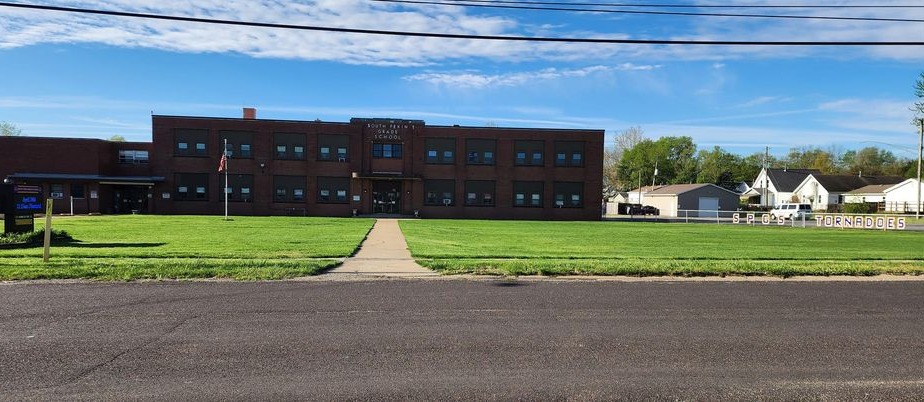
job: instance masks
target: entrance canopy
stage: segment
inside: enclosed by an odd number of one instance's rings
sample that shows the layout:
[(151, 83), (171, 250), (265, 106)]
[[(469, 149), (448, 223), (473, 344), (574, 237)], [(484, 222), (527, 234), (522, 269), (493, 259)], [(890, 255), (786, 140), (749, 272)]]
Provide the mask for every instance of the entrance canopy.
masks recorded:
[(357, 179), (385, 180), (422, 180), (422, 178), (418, 176), (411, 175), (407, 175), (400, 173), (380, 172), (364, 173), (356, 172), (352, 172), (352, 178)]
[(99, 182), (100, 184), (125, 185), (153, 186), (154, 184), (163, 182), (165, 178), (161, 176), (112, 176), (85, 174), (69, 174), (47, 173), (15, 173), (7, 177), (14, 180), (30, 180), (53, 181), (86, 181)]

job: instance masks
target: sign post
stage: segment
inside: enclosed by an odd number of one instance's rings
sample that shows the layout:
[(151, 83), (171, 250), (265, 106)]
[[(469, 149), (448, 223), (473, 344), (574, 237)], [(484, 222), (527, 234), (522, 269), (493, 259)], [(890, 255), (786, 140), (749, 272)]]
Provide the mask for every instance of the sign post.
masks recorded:
[(43, 261), (47, 263), (50, 257), (50, 249), (52, 226), (53, 198), (48, 198), (45, 213), (44, 241), (44, 246)]

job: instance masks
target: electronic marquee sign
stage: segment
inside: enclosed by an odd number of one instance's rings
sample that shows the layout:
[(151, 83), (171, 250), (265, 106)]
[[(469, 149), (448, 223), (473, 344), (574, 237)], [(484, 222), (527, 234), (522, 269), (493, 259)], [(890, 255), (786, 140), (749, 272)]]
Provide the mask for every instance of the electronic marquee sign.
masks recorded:
[(41, 187), (32, 185), (4, 185), (3, 194), (4, 231), (7, 233), (19, 233), (30, 232), (34, 230), (34, 213), (43, 211), (43, 196)]

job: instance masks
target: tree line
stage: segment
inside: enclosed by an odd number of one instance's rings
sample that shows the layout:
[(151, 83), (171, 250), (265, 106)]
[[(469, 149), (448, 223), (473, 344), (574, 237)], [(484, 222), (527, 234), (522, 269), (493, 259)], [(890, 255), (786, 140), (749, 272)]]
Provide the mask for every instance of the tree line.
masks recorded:
[(709, 149), (698, 150), (691, 137), (662, 137), (655, 140), (645, 138), (641, 127), (632, 127), (617, 135), (613, 144), (605, 149), (604, 164), (604, 190), (610, 194), (652, 184), (712, 183), (732, 190), (742, 182), (750, 184), (764, 166), (771, 168), (816, 169), (825, 174), (861, 174), (866, 176), (881, 175), (902, 176), (908, 178), (916, 176), (916, 160), (897, 157), (890, 151), (871, 146), (856, 150), (841, 151), (834, 147), (823, 149), (816, 147), (792, 148), (785, 157), (777, 157), (760, 152), (745, 156), (735, 154), (716, 146)]

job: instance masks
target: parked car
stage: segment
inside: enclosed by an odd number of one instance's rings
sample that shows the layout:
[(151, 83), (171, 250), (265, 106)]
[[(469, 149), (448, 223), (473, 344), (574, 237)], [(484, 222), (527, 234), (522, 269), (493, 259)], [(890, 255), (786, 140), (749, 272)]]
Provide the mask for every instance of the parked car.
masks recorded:
[(648, 205), (633, 204), (629, 210), (629, 215), (659, 215), (659, 209), (655, 207)]
[(775, 219), (780, 216), (788, 219), (792, 219), (802, 217), (812, 213), (811, 205), (809, 204), (783, 203), (773, 208), (770, 212), (771, 218)]

